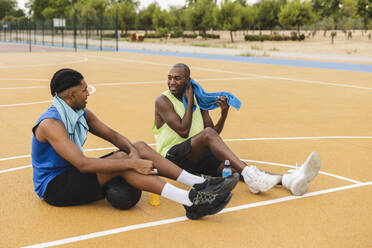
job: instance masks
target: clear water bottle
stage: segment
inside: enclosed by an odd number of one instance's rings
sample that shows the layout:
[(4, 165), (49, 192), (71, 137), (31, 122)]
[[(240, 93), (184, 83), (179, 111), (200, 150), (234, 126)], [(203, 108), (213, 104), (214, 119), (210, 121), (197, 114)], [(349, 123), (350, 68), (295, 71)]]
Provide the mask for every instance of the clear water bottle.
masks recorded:
[(222, 171), (222, 177), (228, 177), (228, 176), (232, 175), (232, 171), (230, 166), (230, 162), (229, 160), (225, 160), (224, 167), (224, 169)]

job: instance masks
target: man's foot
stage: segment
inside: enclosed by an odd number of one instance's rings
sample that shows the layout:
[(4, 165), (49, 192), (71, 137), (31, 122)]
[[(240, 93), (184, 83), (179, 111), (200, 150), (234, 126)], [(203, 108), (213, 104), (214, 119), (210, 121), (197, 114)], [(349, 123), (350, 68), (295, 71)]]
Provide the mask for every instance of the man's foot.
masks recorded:
[(217, 194), (219, 194), (232, 191), (235, 187), (237, 184), (239, 180), (239, 174), (237, 173), (233, 173), (233, 174), (225, 178), (217, 177), (205, 177), (205, 182), (199, 184), (195, 184), (194, 187), (197, 191), (207, 192)]
[(319, 171), (321, 166), (321, 162), (320, 155), (316, 152), (312, 152), (308, 157), (304, 163), (300, 168), (296, 168), (296, 170), (290, 170), (288, 174), (284, 174), (282, 181), (283, 186), (290, 190), (293, 195), (300, 196), (304, 194), (307, 190), (307, 184), (311, 182), (315, 178)]
[(209, 215), (215, 214), (219, 212), (227, 205), (231, 198), (232, 194), (231, 192), (228, 192), (220, 194), (215, 194), (204, 192), (198, 191), (194, 189), (190, 189), (189, 197), (193, 205), (189, 207), (184, 205), (186, 212), (186, 216), (190, 219), (194, 220), (199, 219), (204, 216)]
[(261, 192), (265, 192), (269, 190), (279, 183), (282, 179), (282, 175), (277, 175), (269, 174), (265, 172), (258, 169), (257, 167), (253, 166), (248, 166), (243, 170), (242, 175), (244, 180), (246, 184), (248, 184), (249, 188), (252, 193), (257, 194)]

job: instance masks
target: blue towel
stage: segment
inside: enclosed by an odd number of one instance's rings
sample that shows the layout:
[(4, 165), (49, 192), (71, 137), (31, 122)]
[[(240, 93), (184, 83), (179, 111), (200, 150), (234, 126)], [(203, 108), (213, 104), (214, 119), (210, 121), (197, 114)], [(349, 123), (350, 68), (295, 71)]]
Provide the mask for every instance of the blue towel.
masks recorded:
[(53, 100), (53, 106), (55, 106), (57, 110), (60, 115), (62, 121), (65, 126), (70, 139), (83, 151), (82, 147), (86, 141), (87, 133), (89, 129), (88, 125), (84, 116), (84, 110), (82, 109), (75, 111), (63, 100), (56, 95)]
[[(186, 87), (186, 88), (190, 86), (190, 84), (192, 84), (195, 97), (199, 106), (202, 110), (210, 110), (215, 109), (219, 107), (216, 103), (219, 97), (224, 96), (227, 98), (227, 104), (239, 110), (241, 106), (241, 101), (231, 93), (227, 92), (222, 92), (208, 93), (204, 91), (200, 84), (199, 84), (191, 78), (190, 82)], [(185, 107), (186, 110), (187, 107), (187, 100), (184, 92), (183, 94), (183, 103)], [(196, 108), (194, 104), (193, 108), (193, 112)]]

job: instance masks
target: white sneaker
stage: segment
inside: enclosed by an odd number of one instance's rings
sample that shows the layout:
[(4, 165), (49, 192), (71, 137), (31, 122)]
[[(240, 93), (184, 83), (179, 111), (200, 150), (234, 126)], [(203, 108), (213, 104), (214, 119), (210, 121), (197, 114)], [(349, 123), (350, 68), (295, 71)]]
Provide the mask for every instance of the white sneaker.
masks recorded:
[(300, 196), (304, 194), (307, 190), (307, 184), (311, 182), (315, 178), (319, 171), (321, 166), (321, 162), (320, 155), (316, 152), (312, 152), (307, 158), (303, 165), (295, 170), (289, 170), (290, 174), (284, 174), (282, 180), (283, 186), (290, 190), (293, 195)]
[(279, 183), (282, 179), (282, 175), (272, 175), (258, 169), (257, 167), (253, 166), (248, 166), (243, 169), (242, 173), (241, 173), (243, 177), (246, 184), (248, 184), (249, 188), (252, 193), (257, 194), (261, 192), (265, 192), (269, 190)]

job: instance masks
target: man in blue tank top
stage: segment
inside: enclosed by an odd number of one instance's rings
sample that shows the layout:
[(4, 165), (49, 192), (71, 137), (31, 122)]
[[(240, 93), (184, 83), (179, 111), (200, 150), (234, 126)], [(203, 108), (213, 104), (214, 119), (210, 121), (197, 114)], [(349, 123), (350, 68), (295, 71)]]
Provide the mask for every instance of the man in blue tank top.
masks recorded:
[[(225, 207), (231, 198), (231, 191), (238, 181), (231, 177), (227, 179), (217, 178), (207, 179), (190, 174), (163, 157), (143, 142), (131, 143), (127, 138), (110, 128), (96, 117), (86, 106), (89, 94), (87, 83), (80, 73), (71, 69), (61, 69), (55, 73), (51, 81), (50, 87), (53, 98), (53, 104), (38, 120), (33, 128), (32, 149), (33, 181), (37, 195), (49, 204), (56, 206), (67, 206), (83, 204), (105, 198), (104, 186), (111, 180), (117, 177), (122, 177), (131, 187), (155, 193), (184, 205), (187, 217), (191, 219), (197, 219), (203, 216), (217, 213)], [(87, 131), (110, 142), (119, 149), (101, 158), (91, 158), (84, 155), (82, 147), (85, 143)], [(159, 178), (156, 174), (175, 180), (193, 188), (189, 192), (181, 189)]]

